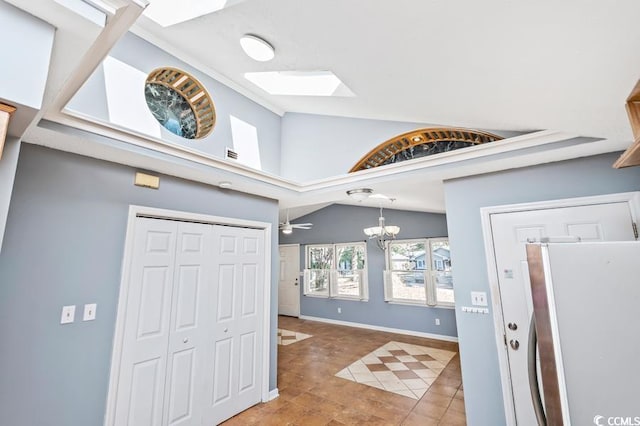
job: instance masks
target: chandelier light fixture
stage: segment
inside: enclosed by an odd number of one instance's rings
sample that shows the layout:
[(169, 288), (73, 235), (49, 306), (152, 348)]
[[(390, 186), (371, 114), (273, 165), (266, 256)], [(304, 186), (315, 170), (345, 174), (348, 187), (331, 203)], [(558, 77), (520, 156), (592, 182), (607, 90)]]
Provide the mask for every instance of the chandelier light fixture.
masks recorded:
[(375, 238), (377, 246), (381, 249), (385, 251), (385, 241), (388, 239), (394, 239), (397, 234), (399, 233), (400, 229), (398, 226), (390, 225), (385, 225), (385, 219), (382, 212), (383, 210), (382, 205), (380, 208), (380, 216), (378, 219), (378, 226), (370, 227), (363, 229), (364, 233), (371, 239)]

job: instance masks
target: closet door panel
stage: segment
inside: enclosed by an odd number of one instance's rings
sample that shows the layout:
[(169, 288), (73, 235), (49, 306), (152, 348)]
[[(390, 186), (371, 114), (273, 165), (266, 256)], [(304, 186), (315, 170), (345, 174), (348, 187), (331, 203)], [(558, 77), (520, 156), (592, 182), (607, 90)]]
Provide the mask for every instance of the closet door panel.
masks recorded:
[(171, 299), (175, 258), (175, 246), (177, 227), (175, 222), (138, 218), (136, 222), (131, 262), (128, 295), (125, 316), (125, 328), (123, 338), (116, 401), (115, 425), (150, 426), (161, 424), (163, 412), (164, 396), (164, 385), (167, 361), (167, 347), (170, 333)]
[(205, 370), (206, 356), (203, 350), (206, 334), (204, 329), (207, 325), (205, 318), (208, 308), (207, 304), (209, 299), (207, 281), (210, 280), (213, 243), (211, 231), (213, 225), (179, 222), (177, 230), (174, 282), (172, 294), (171, 323), (171, 332), (169, 336), (167, 378), (165, 388), (165, 409), (163, 425), (200, 425), (203, 402), (201, 398), (204, 382), (201, 376)]

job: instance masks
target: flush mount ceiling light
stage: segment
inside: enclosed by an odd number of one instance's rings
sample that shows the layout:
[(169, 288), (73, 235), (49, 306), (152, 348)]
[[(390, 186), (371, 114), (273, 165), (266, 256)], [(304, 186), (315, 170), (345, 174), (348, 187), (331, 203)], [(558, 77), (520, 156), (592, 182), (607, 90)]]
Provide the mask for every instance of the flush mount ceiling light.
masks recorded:
[(359, 189), (354, 189), (346, 191), (347, 195), (353, 199), (358, 201), (360, 202), (365, 199), (369, 197), (373, 194), (373, 190), (369, 188), (357, 188)]
[(218, 184), (220, 188), (225, 189), (230, 189), (232, 187), (232, 183), (228, 181), (222, 181)]
[(272, 60), (275, 56), (275, 50), (273, 46), (265, 40), (253, 34), (246, 34), (240, 38), (240, 44), (244, 52), (251, 58), (260, 62), (266, 62)]

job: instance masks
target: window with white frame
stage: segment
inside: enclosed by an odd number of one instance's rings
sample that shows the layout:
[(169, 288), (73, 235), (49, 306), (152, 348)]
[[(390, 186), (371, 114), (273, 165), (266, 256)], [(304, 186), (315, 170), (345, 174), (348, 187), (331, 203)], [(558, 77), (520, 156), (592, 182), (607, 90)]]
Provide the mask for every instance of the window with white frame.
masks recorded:
[(356, 243), (328, 244), (309, 245), (306, 248), (306, 267), (304, 275), (304, 294), (308, 296), (340, 298), (362, 300), (368, 300), (368, 287), (366, 271), (366, 243)]
[(431, 239), (396, 240), (387, 242), (386, 259), (387, 269), (384, 276), (385, 286), (385, 300), (389, 302), (396, 302), (428, 305), (433, 306), (454, 306), (453, 284), (451, 272), (451, 264), (449, 243), (447, 238), (433, 238)]

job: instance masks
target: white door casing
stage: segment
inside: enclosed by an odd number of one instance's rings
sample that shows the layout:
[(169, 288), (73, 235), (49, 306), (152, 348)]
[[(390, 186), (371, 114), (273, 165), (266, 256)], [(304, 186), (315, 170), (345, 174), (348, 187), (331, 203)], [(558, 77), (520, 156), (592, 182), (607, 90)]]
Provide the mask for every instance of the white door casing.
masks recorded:
[[(596, 197), (590, 197), (506, 206), (482, 208), (482, 215), (493, 310), (507, 424), (527, 425), (536, 423), (532, 408), (526, 367), (527, 343), (530, 316), (532, 311), (528, 272), (524, 247), (527, 239), (537, 239), (541, 237), (578, 236), (584, 241), (611, 240), (634, 240), (633, 224), (636, 220), (640, 197), (637, 192)], [(512, 340), (520, 345), (516, 351), (510, 345)], [(508, 327), (509, 322), (517, 327), (514, 331)]]
[[(248, 379), (246, 373), (240, 380), (249, 381), (257, 402), (269, 400), (268, 379), (269, 371), (270, 245), (264, 243), (271, 240), (271, 224), (137, 206), (130, 207), (111, 368), (105, 425), (148, 424), (200, 424), (203, 419), (194, 398), (205, 395), (206, 382), (194, 380), (205, 375), (207, 356), (206, 334), (200, 326), (210, 319), (206, 304), (211, 297), (207, 293), (212, 283), (212, 269), (202, 268), (201, 260), (213, 257), (214, 241), (214, 227), (254, 233), (260, 241), (261, 267), (257, 268), (250, 282), (255, 291), (252, 301), (255, 330), (252, 342), (255, 358), (245, 359), (245, 364), (254, 366)], [(148, 353), (128, 344), (138, 334), (147, 340), (159, 342)], [(136, 378), (132, 366), (126, 367), (135, 353), (143, 353), (147, 358), (136, 361)], [(126, 414), (121, 414), (116, 406), (123, 400), (134, 403)], [(134, 330), (124, 325), (137, 314), (141, 324)], [(143, 255), (137, 262), (132, 258), (136, 247), (145, 246)], [(130, 379), (128, 385), (120, 381), (128, 374)], [(135, 401), (138, 388), (143, 389)], [(130, 384), (140, 383), (137, 389)], [(168, 221), (154, 219), (173, 219)], [(228, 226), (211, 226), (217, 224)]]
[(279, 245), (279, 275), (278, 308), (278, 314), (290, 316), (299, 317), (300, 313), (300, 274), (299, 270), (300, 266), (300, 247), (297, 243), (293, 245)]

